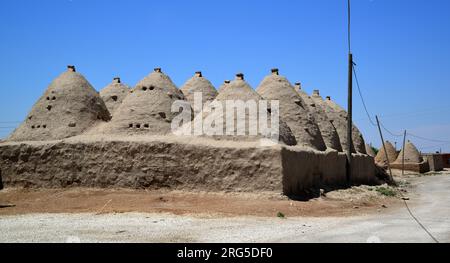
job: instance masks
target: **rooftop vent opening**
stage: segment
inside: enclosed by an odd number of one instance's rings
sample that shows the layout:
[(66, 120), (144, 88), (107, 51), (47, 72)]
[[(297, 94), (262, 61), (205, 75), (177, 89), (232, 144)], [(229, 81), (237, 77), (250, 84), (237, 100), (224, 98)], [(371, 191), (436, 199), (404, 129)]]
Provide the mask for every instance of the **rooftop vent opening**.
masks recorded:
[(136, 124), (136, 128), (140, 129), (141, 128), (141, 124)]
[(37, 124), (37, 128), (40, 128), (42, 126), (38, 125)]
[(148, 88), (144, 86), (143, 88), (142, 86), (142, 89), (143, 91), (147, 91)]
[(155, 87), (154, 86), (150, 86), (149, 88), (151, 91), (155, 89)]
[(232, 82), (229, 80), (225, 80), (224, 83), (226, 84), (230, 84)]
[(149, 124), (144, 124), (144, 128), (149, 128)]
[(326, 98), (327, 100), (331, 100), (331, 96), (327, 96)]
[(44, 124), (42, 127), (45, 129), (47, 128), (47, 125)]
[(244, 80), (244, 74), (243, 73), (239, 73), (237, 74), (236, 75), (236, 79), (240, 80)]
[(45, 98), (48, 100), (50, 100), (50, 97)]
[(71, 127), (76, 127), (76, 123), (69, 123), (68, 126)]
[(295, 86), (296, 88), (301, 90), (302, 89), (301, 84), (302, 83), (299, 82), (295, 83)]
[(52, 98), (53, 101), (57, 99), (56, 98), (54, 95)]
[(197, 71), (196, 73), (195, 71), (195, 76), (200, 77), (202, 77), (202, 72), (201, 71)]
[(51, 105), (48, 105), (47, 108), (48, 111), (51, 111), (52, 107)]
[(114, 96), (116, 95), (112, 96), (111, 95), (111, 99), (116, 102), (118, 100), (118, 96)]
[(67, 68), (69, 72), (76, 72), (76, 69), (74, 65), (68, 65)]
[(271, 73), (274, 75), (279, 75), (279, 69), (277, 68), (273, 68), (272, 70), (271, 68)]
[(313, 92), (313, 96), (314, 95), (320, 96), (320, 91), (318, 90), (314, 90)]
[(33, 125), (30, 127), (33, 129), (35, 129), (35, 126)]
[(129, 128), (133, 128), (133, 124), (129, 124)]
[(121, 82), (121, 81), (120, 77), (116, 77), (113, 79), (113, 83), (120, 84)]
[(159, 68), (154, 68), (154, 72), (161, 73), (162, 72), (161, 68), (157, 67)]

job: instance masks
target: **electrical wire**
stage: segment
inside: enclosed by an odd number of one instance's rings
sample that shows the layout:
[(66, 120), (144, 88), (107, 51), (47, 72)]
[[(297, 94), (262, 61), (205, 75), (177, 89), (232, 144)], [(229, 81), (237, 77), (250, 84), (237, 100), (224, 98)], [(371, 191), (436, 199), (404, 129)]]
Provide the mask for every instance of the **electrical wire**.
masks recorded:
[(360, 88), (359, 81), (357, 75), (356, 70), (353, 64), (352, 69), (353, 67), (353, 72), (357, 86), (360, 97), (365, 111), (369, 120), (369, 121), (372, 125), (373, 126), (377, 126), (371, 117), (371, 115), (368, 110), (363, 96)]
[(350, 0), (348, 0), (347, 5), (348, 11), (347, 9), (348, 13), (348, 49), (349, 55), (351, 52), (351, 4)]
[(421, 136), (415, 135), (411, 133), (408, 133), (409, 136), (414, 137), (418, 139), (432, 142), (441, 143), (450, 143), (450, 141), (439, 140), (426, 138)]

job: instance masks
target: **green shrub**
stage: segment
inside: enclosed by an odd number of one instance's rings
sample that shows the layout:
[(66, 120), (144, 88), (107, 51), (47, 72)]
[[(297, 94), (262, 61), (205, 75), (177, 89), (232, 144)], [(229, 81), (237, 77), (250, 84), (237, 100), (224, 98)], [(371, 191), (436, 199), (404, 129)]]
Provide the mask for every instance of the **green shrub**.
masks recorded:
[(379, 187), (375, 190), (379, 193), (385, 196), (387, 196), (392, 197), (397, 195), (396, 191), (394, 189), (386, 187)]

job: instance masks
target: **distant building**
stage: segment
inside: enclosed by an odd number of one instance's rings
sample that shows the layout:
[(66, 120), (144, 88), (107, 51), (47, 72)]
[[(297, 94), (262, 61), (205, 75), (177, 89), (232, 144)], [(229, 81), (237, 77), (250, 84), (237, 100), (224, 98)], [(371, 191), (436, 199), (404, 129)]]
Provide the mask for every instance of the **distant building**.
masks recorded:
[(444, 168), (450, 168), (450, 153), (446, 153), (441, 155), (443, 160), (443, 164)]

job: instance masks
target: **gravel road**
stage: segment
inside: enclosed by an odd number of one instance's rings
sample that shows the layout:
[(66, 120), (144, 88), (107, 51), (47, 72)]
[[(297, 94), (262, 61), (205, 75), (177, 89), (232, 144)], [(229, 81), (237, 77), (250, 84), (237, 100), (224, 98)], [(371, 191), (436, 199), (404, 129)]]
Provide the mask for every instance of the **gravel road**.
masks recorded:
[[(382, 212), (364, 216), (344, 217), (301, 217), (282, 219), (274, 217), (235, 217), (225, 218), (162, 214), (132, 213), (108, 214), (35, 214), (4, 216), (0, 216), (0, 242), (364, 242), (433, 242), (432, 238), (419, 226), (409, 214), (404, 206), (400, 208), (384, 210)], [(411, 193), (409, 203), (414, 214), (436, 239), (442, 242), (450, 242), (450, 175), (421, 177), (413, 180), (415, 191)]]

